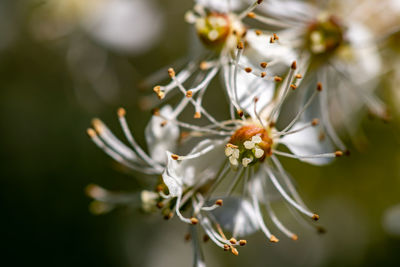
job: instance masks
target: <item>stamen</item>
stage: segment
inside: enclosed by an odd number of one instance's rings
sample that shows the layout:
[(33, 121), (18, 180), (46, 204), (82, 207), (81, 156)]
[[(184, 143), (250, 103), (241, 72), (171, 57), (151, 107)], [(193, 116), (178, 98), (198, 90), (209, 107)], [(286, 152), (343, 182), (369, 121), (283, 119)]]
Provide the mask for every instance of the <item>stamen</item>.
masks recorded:
[(238, 19), (241, 20), (250, 13), (259, 5), (264, 1), (262, 0), (258, 0), (251, 5), (245, 10), (241, 12), (238, 16)]

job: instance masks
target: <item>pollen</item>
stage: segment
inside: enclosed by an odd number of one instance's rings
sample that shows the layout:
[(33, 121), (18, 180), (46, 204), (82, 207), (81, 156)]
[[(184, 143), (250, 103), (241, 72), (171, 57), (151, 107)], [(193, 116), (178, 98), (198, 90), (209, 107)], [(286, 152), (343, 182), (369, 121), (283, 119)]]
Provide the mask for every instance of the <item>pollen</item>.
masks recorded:
[(277, 238), (273, 235), (271, 235), (270, 240), (270, 242), (276, 243), (279, 242), (279, 239)]
[(215, 204), (219, 206), (222, 206), (223, 204), (223, 200), (221, 199), (217, 199), (219, 200), (216, 200)]
[(240, 240), (239, 243), (240, 246), (245, 246), (247, 243), (247, 241), (245, 240)]
[(313, 214), (312, 219), (315, 221), (319, 220), (320, 216), (317, 214)]
[(229, 241), (229, 242), (234, 245), (238, 242), (237, 241), (236, 239), (232, 237)]
[(193, 217), (190, 219), (191, 223), (191, 224), (196, 225), (198, 223), (198, 219), (194, 217)]
[(266, 68), (268, 64), (267, 62), (261, 62), (260, 65), (262, 68)]

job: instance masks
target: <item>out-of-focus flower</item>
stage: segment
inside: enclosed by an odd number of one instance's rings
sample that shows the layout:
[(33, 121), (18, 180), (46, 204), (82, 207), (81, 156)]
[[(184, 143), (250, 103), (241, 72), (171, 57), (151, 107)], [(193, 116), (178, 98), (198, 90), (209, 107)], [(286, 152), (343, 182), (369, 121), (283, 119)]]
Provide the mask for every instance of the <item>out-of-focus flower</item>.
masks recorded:
[(383, 218), (383, 226), (385, 231), (389, 234), (397, 236), (400, 236), (400, 206), (399, 204), (391, 207), (386, 210), (384, 215)]
[(267, 15), (255, 14), (254, 19), (261, 21), (271, 19), (280, 21), (288, 25), (279, 29), (280, 44), (296, 49), (299, 55), (299, 60), (305, 63), (304, 69), (307, 73), (308, 79), (304, 80), (300, 87), (308, 87), (317, 80), (322, 82), (326, 89), (320, 97), (321, 111), (324, 126), (327, 133), (342, 150), (346, 148), (336, 133), (337, 128), (345, 129), (352, 137), (356, 133), (363, 109), (367, 108), (371, 113), (384, 119), (388, 117), (385, 105), (376, 97), (374, 93), (383, 70), (376, 43), (377, 38), (368, 27), (366, 22), (372, 18), (366, 12), (359, 12), (362, 6), (352, 6), (352, 4), (357, 5), (358, 1), (327, 1), (311, 3), (293, 0), (268, 0), (265, 5), (259, 10)]
[[(223, 5), (223, 1), (215, 6), (213, 1), (198, 1), (193, 10), (186, 13), (185, 20), (194, 25), (198, 37), (203, 44), (204, 49), (197, 53), (196, 58), (188, 63), (186, 67), (177, 73), (171, 68), (169, 73), (173, 81), (169, 84), (162, 86), (157, 85), (153, 88), (159, 99), (165, 99), (174, 93), (186, 92), (179, 105), (183, 110), (190, 103), (195, 109), (194, 118), (199, 118), (203, 115), (209, 117), (202, 107), (203, 97), (210, 83), (220, 71), (223, 78), (223, 85), (230, 101), (232, 118), (235, 110), (241, 117), (243, 110), (251, 106), (251, 99), (257, 94), (262, 102), (261, 107), (272, 99), (275, 75), (284, 75), (287, 68), (295, 58), (295, 54), (291, 50), (274, 43), (275, 36), (256, 30), (247, 28), (242, 21), (256, 8), (263, 2), (257, 0), (246, 9), (237, 14), (227, 9), (230, 5)], [(236, 1), (232, 1), (232, 6), (236, 5)], [(250, 72), (254, 75), (246, 75)]]
[(63, 37), (79, 29), (83, 30), (96, 40), (108, 47), (122, 52), (135, 53), (143, 53), (152, 47), (159, 39), (162, 28), (162, 14), (154, 2), (150, 0), (72, 0), (45, 0), (34, 14), (32, 26), (35, 34), (39, 39), (51, 40)]

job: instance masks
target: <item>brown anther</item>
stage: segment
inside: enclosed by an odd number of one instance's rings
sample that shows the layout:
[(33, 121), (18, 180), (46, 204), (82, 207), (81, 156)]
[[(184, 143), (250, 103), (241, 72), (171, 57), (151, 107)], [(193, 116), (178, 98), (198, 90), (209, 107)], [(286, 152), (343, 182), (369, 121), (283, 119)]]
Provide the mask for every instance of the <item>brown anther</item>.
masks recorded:
[(229, 242), (234, 245), (238, 242), (237, 241), (236, 239), (232, 237), (229, 241)]
[(168, 220), (172, 218), (173, 214), (174, 213), (170, 212), (166, 214), (165, 214), (163, 218), (166, 220)]
[(295, 61), (293, 61), (291, 67), (293, 70), (297, 69), (297, 62)]
[(179, 159), (179, 155), (173, 154), (171, 156), (172, 159), (177, 160)]
[(160, 112), (159, 108), (156, 108), (152, 109), (152, 115), (157, 116), (161, 115), (160, 114)]
[(191, 235), (192, 234), (189, 233), (185, 234), (184, 239), (186, 242), (190, 241), (191, 239)]
[(249, 12), (247, 15), (247, 17), (252, 18), (256, 17), (255, 16), (255, 13), (253, 12)]
[(336, 157), (340, 157), (343, 156), (343, 152), (341, 151), (335, 151), (335, 155)]
[(191, 98), (193, 96), (193, 92), (190, 90), (189, 89), (186, 93), (186, 97)]
[(199, 112), (195, 112), (194, 117), (196, 119), (202, 118), (201, 117), (201, 113)]
[(262, 34), (262, 31), (260, 30), (255, 30), (256, 35), (258, 36)]
[(319, 124), (319, 119), (318, 118), (314, 118), (311, 123), (312, 126), (315, 126)]
[(244, 45), (242, 41), (239, 41), (237, 45), (237, 49), (241, 49), (240, 50), (244, 48)]
[(294, 84), (291, 84), (290, 86), (292, 90), (296, 90), (297, 88), (298, 87)]
[(279, 242), (279, 238), (278, 240), (274, 235), (271, 235), (270, 240), (270, 242), (276, 243)]
[(90, 135), (88, 136), (92, 138), (96, 136), (96, 131), (94, 129), (90, 128), (88, 128), (87, 130), (87, 134)]
[(273, 36), (274, 40), (279, 40), (279, 38), (277, 34), (275, 33), (273, 33)]
[(320, 218), (318, 214), (313, 214), (312, 219), (315, 221), (319, 220), (319, 218)]
[(260, 76), (263, 78), (266, 76), (266, 72), (261, 72)]
[(232, 255), (233, 254), (236, 256), (240, 255), (239, 254), (238, 250), (236, 248), (232, 247), (231, 248)]
[(275, 41), (272, 36), (271, 38), (270, 36), (270, 43), (274, 43)]
[(298, 240), (298, 236), (295, 234), (293, 234), (291, 238), (292, 240), (297, 241)]
[(175, 77), (175, 72), (173, 68), (169, 68), (168, 71), (168, 73), (170, 77), (171, 78)]
[(281, 82), (283, 80), (282, 77), (276, 76), (275, 75), (274, 80), (277, 82)]
[(226, 244), (224, 244), (224, 251), (228, 251), (230, 248), (230, 246)]
[(261, 62), (260, 65), (262, 68), (266, 68), (268, 64), (267, 62)]
[(300, 74), (296, 74), (295, 78), (297, 79), (301, 79), (302, 77), (302, 75)]
[(162, 209), (164, 207), (164, 203), (162, 202), (158, 202), (156, 205), (156, 206), (158, 209)]
[(206, 61), (202, 61), (199, 66), (201, 70), (204, 70), (208, 69), (208, 63)]
[(118, 116), (120, 117), (124, 117), (126, 114), (126, 110), (125, 109), (121, 107), (121, 109), (120, 107), (117, 111)]
[(238, 110), (237, 112), (240, 118), (241, 117), (245, 114), (244, 113), (242, 110)]
[(318, 91), (322, 91), (323, 89), (322, 83), (320, 82), (318, 82), (317, 85), (317, 89)]
[(162, 122), (161, 122), (160, 126), (163, 127), (167, 124), (167, 121), (165, 120)]
[(216, 200), (215, 204), (219, 206), (222, 206), (223, 204), (223, 200), (221, 199), (217, 199), (219, 200)]
[(275, 126), (275, 122), (271, 121), (269, 124), (270, 129), (271, 128)]
[(159, 184), (158, 186), (157, 184), (156, 191), (158, 192), (162, 192), (163, 190), (163, 186)]
[(158, 94), (161, 92), (161, 86), (157, 86), (159, 85), (153, 87), (153, 91)]
[(239, 245), (241, 246), (245, 246), (247, 243), (247, 241), (245, 240), (239, 240)]
[(248, 73), (252, 72), (252, 68), (248, 67), (247, 68), (246, 66), (245, 71)]
[(253, 100), (256, 104), (259, 100), (259, 99), (256, 95), (256, 98), (255, 96)]
[(257, 0), (257, 4), (261, 4), (263, 1), (264, 0)]
[(210, 240), (210, 237), (206, 234), (204, 234), (203, 237), (203, 242), (206, 242)]
[(198, 223), (198, 219), (194, 217), (192, 217), (191, 219), (190, 217), (191, 224), (196, 225)]

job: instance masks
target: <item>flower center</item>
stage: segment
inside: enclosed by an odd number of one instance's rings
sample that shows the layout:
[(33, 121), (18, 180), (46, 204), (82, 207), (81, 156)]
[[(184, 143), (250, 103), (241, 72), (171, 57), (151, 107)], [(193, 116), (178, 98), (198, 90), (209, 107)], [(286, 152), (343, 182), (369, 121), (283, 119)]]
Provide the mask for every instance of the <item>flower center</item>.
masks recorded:
[(198, 17), (196, 20), (195, 26), (199, 37), (204, 44), (208, 47), (214, 49), (221, 49), (225, 44), (230, 43), (235, 46), (238, 40), (244, 32), (245, 28), (241, 22), (234, 17), (236, 16), (232, 15), (213, 12), (204, 17)]
[(229, 158), (230, 164), (237, 167), (240, 163), (245, 167), (252, 165), (259, 161), (263, 161), (264, 159), (272, 154), (272, 147), (273, 141), (270, 137), (268, 131), (261, 126), (255, 125), (247, 125), (238, 129), (231, 137), (229, 142), (226, 146), (225, 151), (225, 155)]
[(343, 43), (344, 39), (344, 30), (342, 26), (335, 17), (331, 15), (332, 16), (325, 16), (322, 18), (320, 18), (309, 26), (306, 39), (307, 37), (306, 45), (309, 51), (315, 56), (324, 56), (324, 57), (332, 55), (336, 50)]

